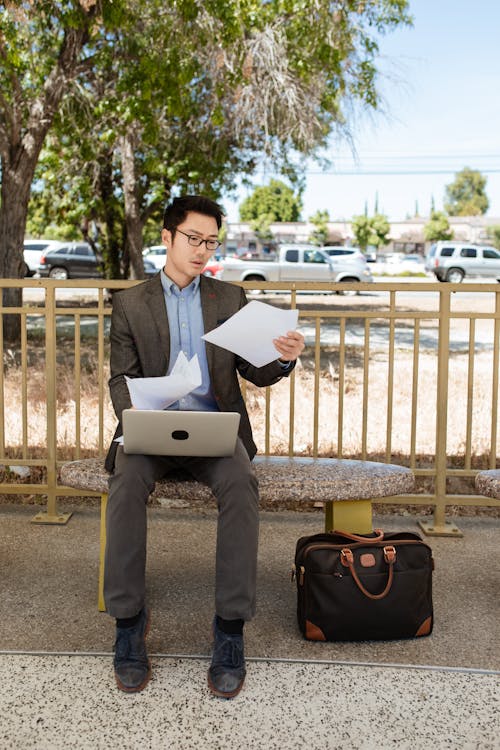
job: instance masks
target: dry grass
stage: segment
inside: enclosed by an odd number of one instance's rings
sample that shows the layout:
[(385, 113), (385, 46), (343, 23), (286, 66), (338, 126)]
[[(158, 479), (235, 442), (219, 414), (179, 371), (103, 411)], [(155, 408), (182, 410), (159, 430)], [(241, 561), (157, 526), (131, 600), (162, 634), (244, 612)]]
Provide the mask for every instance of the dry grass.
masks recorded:
[[(319, 455), (337, 455), (339, 446), (338, 422), (340, 402), (342, 402), (342, 455), (357, 456), (364, 451), (369, 457), (384, 456), (389, 438), (391, 455), (406, 457), (411, 453), (411, 417), (413, 373), (412, 355), (399, 350), (395, 353), (392, 396), (392, 426), (388, 429), (388, 363), (386, 354), (374, 352), (369, 361), (367, 386), (364, 382), (363, 362), (356, 350), (347, 350), (343, 392), (340, 396), (337, 352), (326, 353), (322, 362), (318, 389), (319, 419), (317, 446)], [(46, 448), (46, 394), (43, 350), (32, 351), (28, 367), (26, 390), (26, 408), (27, 434), (23, 440), (23, 384), (21, 368), (14, 358), (6, 369), (4, 388), (6, 453), (10, 458), (23, 457), (23, 442), (26, 446), (25, 458), (45, 457)], [(473, 384), (473, 416), (470, 428), (470, 454), (478, 459), (488, 453), (492, 410), (492, 354), (480, 352), (476, 354)], [(435, 452), (436, 396), (436, 357), (430, 354), (420, 354), (417, 390), (418, 406), (414, 449), (417, 455), (432, 456)], [(80, 375), (80, 455), (96, 453), (99, 443), (99, 402), (97, 384), (97, 358), (91, 345), (82, 349)], [(459, 461), (464, 456), (467, 440), (467, 355), (455, 355), (450, 360), (448, 408), (448, 455)], [(73, 358), (70, 354), (60, 356), (57, 372), (57, 415), (58, 459), (66, 459), (75, 457), (77, 404)], [(294, 423), (293, 443), (295, 453), (311, 454), (314, 447), (314, 397), (315, 375), (311, 358), (307, 354), (297, 366), (295, 382)], [(287, 453), (289, 445), (290, 392), (288, 379), (271, 388), (270, 413), (270, 447), (272, 453)], [(262, 451), (265, 444), (265, 391), (248, 385), (247, 402), (257, 444)], [(117, 423), (105, 388), (103, 442), (107, 447)], [(366, 437), (363, 445), (363, 413), (366, 417)]]

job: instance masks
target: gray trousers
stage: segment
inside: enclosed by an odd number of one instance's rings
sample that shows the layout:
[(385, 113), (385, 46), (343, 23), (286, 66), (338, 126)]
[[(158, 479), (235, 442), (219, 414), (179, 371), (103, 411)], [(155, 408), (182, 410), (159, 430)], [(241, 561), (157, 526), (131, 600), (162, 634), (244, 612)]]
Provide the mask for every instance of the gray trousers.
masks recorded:
[(107, 611), (113, 618), (133, 617), (145, 605), (145, 577), (147, 530), (147, 500), (157, 481), (173, 470), (182, 469), (211, 488), (217, 500), (218, 511), (216, 557), (215, 613), (225, 619), (238, 619), (249, 620), (254, 616), (259, 518), (258, 505), (258, 483), (251, 463), (242, 442), (239, 438), (234, 456), (220, 458), (166, 457), (125, 454), (121, 445), (117, 451), (114, 474), (110, 477), (106, 524), (107, 535), (105, 565), (104, 594)]

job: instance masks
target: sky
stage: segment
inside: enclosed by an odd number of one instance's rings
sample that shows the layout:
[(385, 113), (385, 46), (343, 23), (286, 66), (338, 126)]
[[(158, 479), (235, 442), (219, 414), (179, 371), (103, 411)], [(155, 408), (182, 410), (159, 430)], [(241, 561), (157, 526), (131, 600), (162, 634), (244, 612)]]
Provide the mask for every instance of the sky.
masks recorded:
[[(453, 181), (456, 173), (466, 166), (480, 171), (487, 178), (486, 189), (490, 204), (487, 216), (500, 218), (500, 47), (498, 33), (500, 26), (500, 1), (490, 0), (410, 0), (410, 11), (414, 19), (414, 26), (394, 31), (381, 38), (378, 65), (381, 75), (380, 87), (385, 111), (359, 117), (353, 128), (355, 155), (347, 142), (332, 142), (326, 153), (331, 163), (324, 174), (317, 164), (309, 163), (307, 167), (302, 216), (306, 220), (319, 209), (328, 210), (330, 219), (350, 219), (353, 215), (363, 213), (366, 205), (370, 215), (376, 206), (393, 221), (416, 215), (429, 216), (432, 200), (436, 209), (442, 210), (445, 197), (445, 187)], [(240, 186), (235, 197), (224, 197), (223, 203), (230, 221), (239, 221), (238, 206), (253, 188)], [(268, 184), (270, 178), (278, 175), (260, 172), (253, 179), (254, 186)]]

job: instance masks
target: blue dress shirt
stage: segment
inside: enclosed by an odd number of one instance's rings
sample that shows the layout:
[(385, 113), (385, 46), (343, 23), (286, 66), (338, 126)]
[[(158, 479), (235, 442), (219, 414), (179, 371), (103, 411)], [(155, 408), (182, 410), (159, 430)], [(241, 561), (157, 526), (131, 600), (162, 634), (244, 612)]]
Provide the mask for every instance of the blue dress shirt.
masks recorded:
[(168, 371), (169, 375), (181, 350), (189, 360), (197, 353), (202, 379), (201, 385), (190, 393), (168, 407), (169, 409), (184, 410), (219, 411), (218, 407), (212, 392), (204, 341), (201, 337), (204, 333), (204, 327), (201, 303), (200, 286), (200, 278), (196, 277), (190, 285), (181, 290), (161, 269), (161, 279), (165, 300), (169, 324), (170, 338), (170, 358)]

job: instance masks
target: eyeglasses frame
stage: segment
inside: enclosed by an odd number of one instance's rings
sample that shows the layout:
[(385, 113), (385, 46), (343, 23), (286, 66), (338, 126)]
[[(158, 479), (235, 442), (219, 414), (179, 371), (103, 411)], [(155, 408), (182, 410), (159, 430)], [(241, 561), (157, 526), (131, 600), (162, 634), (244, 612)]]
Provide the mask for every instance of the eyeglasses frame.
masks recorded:
[[(188, 243), (191, 247), (200, 247), (205, 242), (206, 252), (214, 252), (220, 247), (222, 243), (220, 241), (212, 239), (204, 239), (200, 238), (195, 235), (188, 234), (181, 230), (177, 228), (176, 231), (183, 235), (187, 237)], [(209, 243), (215, 244), (215, 247), (209, 247)], [(195, 239), (195, 242), (191, 241)]]

